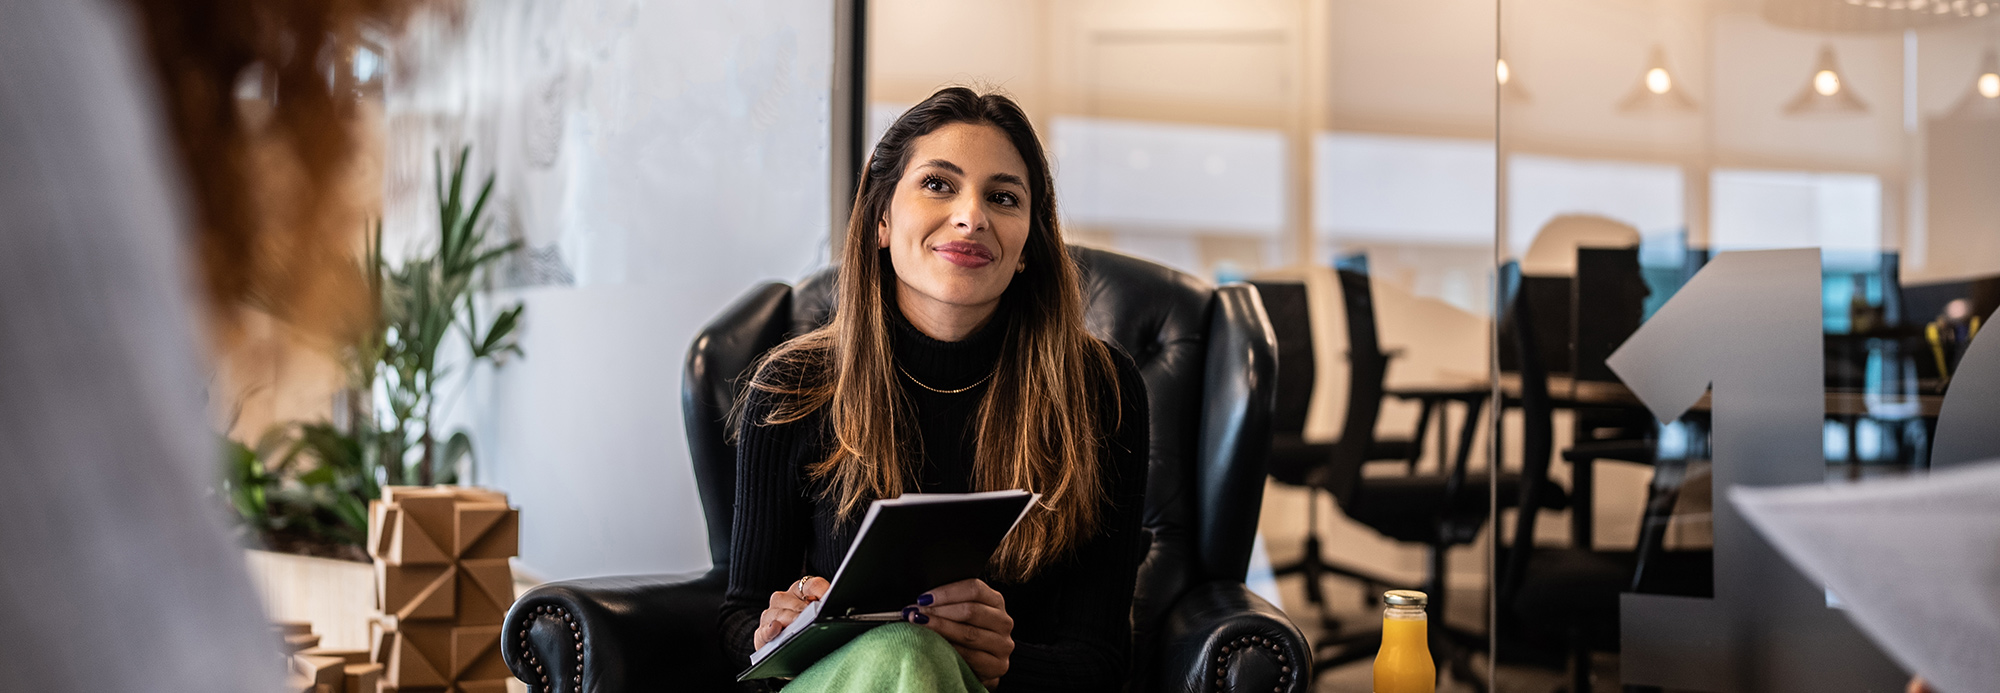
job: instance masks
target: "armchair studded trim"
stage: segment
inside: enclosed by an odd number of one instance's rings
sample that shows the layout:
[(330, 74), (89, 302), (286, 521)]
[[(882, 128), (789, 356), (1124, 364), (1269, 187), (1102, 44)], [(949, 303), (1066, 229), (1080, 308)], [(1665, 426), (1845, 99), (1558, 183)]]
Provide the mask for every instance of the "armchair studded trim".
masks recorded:
[[(1216, 658), (1214, 689), (1218, 693), (1234, 690), (1230, 685), (1230, 674), (1249, 666), (1238, 666), (1253, 653), (1253, 648), (1263, 650), (1254, 653), (1273, 660), (1279, 665), (1280, 671), (1277, 681), (1279, 688), (1290, 683), (1292, 668), (1288, 655), (1283, 652), (1279, 644), (1267, 637), (1244, 635), (1221, 647)], [(1267, 663), (1264, 668), (1270, 668)]]
[[(529, 688), (532, 693), (583, 692), (582, 680), (584, 672), (584, 640), (579, 621), (560, 606), (545, 605), (532, 608), (527, 620), (518, 630), (512, 651), (519, 652), (522, 665), (515, 673), (530, 684)], [(574, 644), (573, 657), (576, 663), (571, 677), (562, 676), (565, 670), (555, 665), (545, 665), (542, 661), (565, 662), (570, 654), (559, 647), (561, 638), (544, 638), (544, 642), (554, 639), (556, 647), (545, 647), (546, 652), (539, 658), (530, 643), (529, 634), (537, 625), (545, 625), (559, 636), (565, 625)], [(527, 672), (521, 670), (533, 670), (532, 678), (520, 675)], [(567, 681), (570, 685), (560, 686)]]
[(1218, 580), (1190, 589), (1167, 616), (1163, 641), (1164, 675), (1158, 690), (1188, 693), (1251, 691), (1281, 693), (1304, 693), (1311, 688), (1311, 652), (1301, 632), (1274, 606), (1253, 594), (1241, 582)]
[(512, 673), (535, 693), (616, 693), (663, 690), (726, 690), (734, 672), (726, 671), (714, 625), (727, 576), (723, 572), (713, 571), (696, 575), (665, 575), (594, 578), (548, 583), (529, 590), (518, 599), (504, 621), (503, 656)]

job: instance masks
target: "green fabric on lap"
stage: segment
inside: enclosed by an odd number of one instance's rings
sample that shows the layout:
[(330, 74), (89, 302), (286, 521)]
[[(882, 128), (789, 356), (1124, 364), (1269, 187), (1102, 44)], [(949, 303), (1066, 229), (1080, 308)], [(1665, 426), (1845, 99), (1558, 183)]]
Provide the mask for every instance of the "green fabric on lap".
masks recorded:
[(982, 693), (986, 691), (968, 665), (945, 639), (930, 629), (899, 621), (872, 629), (820, 660), (783, 688), (786, 693), (838, 693), (852, 691), (907, 693)]

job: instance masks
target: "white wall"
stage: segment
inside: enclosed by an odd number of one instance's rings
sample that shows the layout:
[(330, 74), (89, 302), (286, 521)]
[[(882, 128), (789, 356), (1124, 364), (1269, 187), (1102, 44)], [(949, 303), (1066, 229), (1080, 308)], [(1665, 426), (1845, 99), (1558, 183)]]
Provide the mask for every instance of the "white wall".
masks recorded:
[(522, 510), (521, 567), (540, 578), (696, 570), (709, 563), (679, 405), (682, 360), (696, 330), (729, 301), (764, 279), (793, 279), (826, 261), (829, 207), (829, 101), (833, 30), (831, 3), (797, 0), (690, 2), (491, 0), (465, 5), (458, 27), (435, 21), (396, 53), (414, 71), (390, 83), (389, 223), (392, 249), (415, 228), (431, 234), (430, 150), (458, 142), (474, 143), (474, 170), (497, 170), (495, 230), (525, 240), (538, 263), (508, 271), (495, 301), (525, 300), (524, 357), (478, 375), (451, 406), (450, 418), (474, 432), (480, 459), (476, 482), (505, 490)]

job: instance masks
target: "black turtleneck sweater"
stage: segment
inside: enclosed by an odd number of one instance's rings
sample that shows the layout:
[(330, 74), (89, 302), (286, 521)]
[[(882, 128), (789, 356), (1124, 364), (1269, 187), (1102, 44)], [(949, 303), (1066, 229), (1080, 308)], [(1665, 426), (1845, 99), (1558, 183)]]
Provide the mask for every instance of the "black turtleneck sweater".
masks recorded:
[[(1127, 674), (1131, 635), (1130, 614), (1137, 569), (1144, 550), (1140, 527), (1148, 459), (1147, 403), (1143, 381), (1130, 357), (1112, 346), (1120, 393), (1115, 410), (1108, 391), (1099, 415), (1106, 425), (1123, 424), (1089, 443), (1100, 445), (1100, 476), (1109, 496), (1101, 506), (1100, 529), (1074, 551), (1023, 583), (983, 578), (1003, 596), (1014, 623), (1010, 669), (1000, 680), (999, 690), (1122, 690)], [(810, 480), (805, 466), (828, 458), (832, 435), (821, 412), (785, 425), (762, 425), (774, 404), (771, 394), (752, 389), (746, 394), (744, 427), (740, 435), (729, 584), (720, 620), (726, 649), (738, 670), (747, 667), (755, 629), (772, 593), (785, 590), (804, 574), (830, 578), (837, 571), (858, 526), (858, 518), (843, 521), (820, 483)], [(891, 303), (892, 342), (903, 393), (914, 412), (920, 440), (916, 485), (905, 492), (968, 492), (972, 488), (977, 408), (989, 388), (985, 380), (996, 366), (1006, 330), (1007, 306), (981, 330), (959, 343), (928, 338), (904, 320)], [(968, 388), (951, 395), (933, 391)]]

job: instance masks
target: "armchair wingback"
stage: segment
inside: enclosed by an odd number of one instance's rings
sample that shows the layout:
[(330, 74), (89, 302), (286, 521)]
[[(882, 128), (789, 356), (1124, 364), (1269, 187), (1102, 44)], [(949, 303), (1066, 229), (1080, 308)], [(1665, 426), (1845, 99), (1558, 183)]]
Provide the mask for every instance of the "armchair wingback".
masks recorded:
[[(1305, 691), (1311, 650), (1297, 628), (1277, 609), (1243, 587), (1260, 508), (1276, 360), (1269, 325), (1255, 289), (1239, 283), (1217, 288), (1176, 270), (1110, 251), (1071, 247), (1082, 274), (1089, 329), (1132, 355), (1147, 384), (1151, 418), (1150, 471), (1144, 522), (1151, 546), (1140, 568), (1134, 606), (1133, 690), (1155, 691)], [(835, 270), (828, 268), (792, 286), (772, 282), (756, 288), (728, 307), (696, 337), (687, 357), (682, 404), (715, 567), (699, 575), (577, 579), (535, 587), (515, 603), (504, 622), (503, 655), (514, 674), (539, 693), (727, 689), (733, 672), (724, 670), (714, 624), (727, 577), (735, 459), (724, 421), (739, 392), (739, 377), (757, 356), (785, 339), (823, 324), (832, 315)]]

